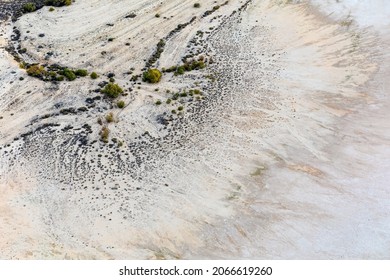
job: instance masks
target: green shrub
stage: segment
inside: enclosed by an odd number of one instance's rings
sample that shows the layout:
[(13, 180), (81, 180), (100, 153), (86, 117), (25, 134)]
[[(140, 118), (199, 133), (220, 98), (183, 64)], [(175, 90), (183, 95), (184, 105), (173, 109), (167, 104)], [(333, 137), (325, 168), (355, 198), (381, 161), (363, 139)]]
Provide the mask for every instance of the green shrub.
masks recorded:
[(179, 75), (183, 75), (185, 72), (185, 67), (183, 66), (181, 66), (177, 68), (176, 73)]
[(108, 123), (110, 123), (114, 121), (114, 116), (112, 112), (109, 112), (111, 113), (107, 114), (105, 118)]
[(193, 70), (194, 69), (196, 70), (200, 69), (204, 69), (206, 66), (204, 62), (202, 61), (193, 61), (191, 66)]
[(19, 63), (19, 68), (24, 69), (26, 69), (27, 64), (23, 61)]
[(36, 64), (31, 66), (27, 68), (27, 73), (29, 76), (38, 77), (42, 77), (46, 75), (47, 73), (43, 66), (39, 65), (40, 64)]
[(166, 68), (166, 72), (170, 72), (175, 71), (174, 76), (181, 75), (188, 71), (204, 69), (206, 66), (206, 65), (203, 60), (204, 60), (204, 57), (201, 58), (203, 59), (189, 61), (184, 64), (180, 66), (174, 66), (167, 69)]
[(149, 70), (144, 72), (143, 75), (143, 81), (145, 82), (154, 83), (158, 83), (161, 79), (162, 73), (157, 69), (149, 69)]
[(196, 8), (200, 8), (201, 4), (200, 6), (200, 3), (195, 3), (194, 6)]
[(117, 104), (118, 108), (122, 108), (121, 109), (125, 107), (125, 102), (122, 100), (118, 101)]
[(96, 72), (92, 72), (90, 75), (91, 78), (93, 79), (97, 79), (98, 78), (98, 74)]
[(58, 7), (63, 6), (68, 6), (72, 4), (72, 0), (47, 0), (44, 2), (46, 6), (54, 6)]
[(101, 91), (104, 93), (108, 96), (112, 98), (116, 98), (117, 97), (121, 94), (123, 93), (123, 89), (117, 84), (110, 83), (105, 86), (105, 88)]
[(77, 77), (75, 73), (73, 73), (75, 72), (67, 68), (66, 68), (62, 71), (60, 71), (60, 75), (61, 74), (67, 78), (67, 80), (72, 81), (76, 79)]
[(50, 7), (49, 10), (49, 12), (53, 12), (55, 9), (52, 7)]
[(162, 104), (161, 100), (157, 100), (155, 104), (157, 105), (161, 105)]
[(110, 131), (107, 126), (104, 126), (101, 130), (99, 134), (100, 134), (101, 140), (106, 143), (108, 142), (108, 138), (109, 138)]
[(167, 99), (166, 104), (170, 104), (172, 101), (171, 99)]
[(22, 8), (23, 8), (23, 12), (26, 13), (28, 13), (36, 11), (36, 5), (33, 3), (29, 2), (29, 3), (24, 4)]
[(56, 79), (58, 81), (64, 81), (64, 76), (60, 75), (62, 76), (57, 76)]
[(84, 77), (88, 75), (88, 74), (87, 70), (81, 69), (79, 69), (74, 72), (77, 76), (79, 76)]
[(178, 111), (183, 111), (184, 109), (184, 107), (183, 106), (179, 106), (178, 109)]
[(155, 17), (158, 18), (160, 17), (160, 14), (156, 13), (158, 14), (155, 14)]

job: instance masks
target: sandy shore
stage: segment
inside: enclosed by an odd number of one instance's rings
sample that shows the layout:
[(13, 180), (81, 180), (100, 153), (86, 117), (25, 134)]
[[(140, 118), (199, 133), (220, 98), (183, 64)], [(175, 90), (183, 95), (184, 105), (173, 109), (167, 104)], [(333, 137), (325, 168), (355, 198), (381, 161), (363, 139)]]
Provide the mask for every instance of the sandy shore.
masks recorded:
[[(382, 1), (244, 1), (233, 0), (205, 16), (216, 5), (214, 1), (202, 1), (200, 8), (193, 8), (194, 1), (91, 1), (79, 1), (51, 12), (45, 7), (33, 13), (25, 14), (16, 21), (2, 21), (0, 25), (0, 257), (4, 259), (186, 259), (222, 258), (233, 259), (388, 259), (390, 255), (390, 212), (389, 193), (390, 165), (389, 58), (385, 50), (389, 44), (390, 6)], [(47, 82), (28, 76), (7, 50), (7, 45), (27, 51), (19, 56), (28, 63), (56, 64), (98, 72), (99, 79), (79, 78), (74, 81)], [(208, 67), (177, 76), (166, 72), (159, 84), (151, 85), (140, 81), (132, 82), (131, 76), (141, 74), (161, 38), (167, 41), (164, 50), (154, 66), (160, 69), (181, 64), (185, 55), (204, 56)], [(115, 74), (115, 82), (125, 89), (125, 109), (120, 109), (98, 91), (100, 83), (108, 80), (109, 73)], [(115, 117), (115, 122), (107, 124), (110, 130), (109, 144), (99, 141), (99, 118), (104, 119), (110, 111)], [(203, 97), (185, 96), (169, 104), (164, 103), (174, 93), (197, 88)], [(183, 115), (171, 114), (180, 106), (184, 106)], [(20, 40), (12, 40), (16, 29), (20, 34)], [(164, 101), (159, 107), (155, 104), (158, 99)], [(175, 32), (180, 23), (186, 26)]]

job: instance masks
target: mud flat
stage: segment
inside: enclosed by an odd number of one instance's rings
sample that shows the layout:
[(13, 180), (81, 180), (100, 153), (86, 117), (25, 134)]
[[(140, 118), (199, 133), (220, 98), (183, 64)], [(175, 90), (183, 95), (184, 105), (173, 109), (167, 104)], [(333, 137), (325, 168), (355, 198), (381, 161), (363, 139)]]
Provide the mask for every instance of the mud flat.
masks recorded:
[[(13, 20), (2, 20), (0, 26), (0, 233), (0, 257), (4, 259), (158, 259), (231, 258), (304, 259), (386, 259), (390, 257), (390, 209), (389, 198), (390, 136), (388, 82), (389, 58), (385, 51), (389, 43), (389, 8), (380, 1), (370, 1), (371, 6), (384, 20), (379, 22), (367, 17), (364, 1), (343, 1), (327, 4), (321, 1), (201, 1), (201, 8), (193, 8), (195, 1), (78, 1), (67, 7), (56, 7), (53, 12), (46, 7)], [(72, 81), (48, 81), (29, 76), (21, 66), (35, 63), (49, 67), (80, 69), (98, 73), (99, 78), (79, 77)], [(138, 78), (148, 67), (163, 69), (182, 65), (185, 58), (204, 62), (204, 67), (178, 75), (167, 71), (158, 84), (149, 84)], [(124, 94), (113, 101), (101, 92), (109, 78), (124, 89)], [(107, 143), (101, 140), (104, 125), (110, 130)], [(117, 108), (117, 100), (124, 100), (125, 108)], [(106, 118), (111, 112), (114, 120)]]

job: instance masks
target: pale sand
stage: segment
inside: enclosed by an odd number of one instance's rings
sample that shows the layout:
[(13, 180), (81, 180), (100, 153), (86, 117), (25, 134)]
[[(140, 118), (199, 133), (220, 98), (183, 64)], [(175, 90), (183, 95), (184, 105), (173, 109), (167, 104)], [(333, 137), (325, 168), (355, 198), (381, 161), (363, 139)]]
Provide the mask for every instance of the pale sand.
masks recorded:
[[(2, 258), (42, 259), (211, 258), (329, 259), (390, 258), (390, 207), (389, 198), (390, 136), (388, 83), (389, 59), (386, 53), (389, 35), (383, 28), (386, 24), (364, 20), (364, 10), (352, 0), (326, 6), (317, 1), (300, 1), (253, 1), (241, 15), (232, 16), (208, 38), (209, 54), (217, 62), (203, 71), (191, 72), (206, 87), (205, 94), (209, 101), (196, 113), (185, 112), (182, 124), (174, 133), (163, 129), (156, 121), (156, 116), (175, 107), (153, 105), (156, 99), (167, 99), (165, 91), (194, 86), (190, 75), (177, 77), (167, 74), (158, 86), (142, 85), (123, 99), (129, 104), (124, 110), (114, 109), (118, 122), (110, 126), (112, 135), (125, 141), (124, 149), (146, 130), (154, 137), (173, 136), (143, 149), (140, 166), (122, 168), (121, 162), (102, 156), (102, 168), (84, 163), (98, 160), (98, 154), (112, 156), (110, 150), (97, 143), (89, 149), (78, 149), (78, 141), (72, 142), (72, 133), (34, 134), (26, 145), (20, 140), (11, 140), (43, 123), (70, 124), (77, 128), (88, 122), (93, 130), (90, 140), (98, 139), (97, 117), (107, 113), (92, 110), (84, 114), (51, 117), (26, 128), (34, 117), (59, 111), (54, 105), (62, 102), (62, 108), (85, 106), (84, 99), (97, 95), (88, 92), (102, 80), (83, 79), (60, 83), (58, 88), (27, 76), (3, 49), (12, 26), (2, 22), (1, 28), (7, 35), (0, 38), (0, 145), (12, 144), (0, 150), (0, 249)], [(80, 1), (50, 13), (47, 8), (24, 16), (14, 24), (21, 30), (22, 46), (28, 49), (27, 61), (42, 61), (47, 51), (55, 51), (50, 61), (101, 73), (114, 72), (117, 83), (130, 87), (128, 71), (133, 66), (138, 74), (159, 40), (180, 23), (184, 23), (214, 6), (214, 1), (202, 1), (201, 9), (192, 8), (194, 1), (145, 1)], [(230, 1), (211, 16), (197, 20), (169, 40), (157, 66), (161, 68), (178, 64), (185, 53), (187, 44), (199, 30), (208, 31), (244, 3)], [(214, 84), (202, 76), (210, 73), (220, 77)], [(120, 153), (127, 163), (138, 155)], [(134, 11), (138, 15), (133, 19), (123, 18)], [(388, 10), (380, 6), (378, 14), (387, 14)], [(349, 14), (353, 21), (347, 24), (345, 19)], [(107, 43), (109, 37), (115, 38), (113, 42)]]

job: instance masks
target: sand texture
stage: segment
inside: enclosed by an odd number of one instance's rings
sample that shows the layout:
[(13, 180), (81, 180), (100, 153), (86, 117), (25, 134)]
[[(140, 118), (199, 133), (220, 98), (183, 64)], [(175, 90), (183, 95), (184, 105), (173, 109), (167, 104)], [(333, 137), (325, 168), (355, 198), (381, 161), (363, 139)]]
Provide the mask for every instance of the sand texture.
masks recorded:
[[(390, 59), (388, 52), (390, 36), (390, 4), (386, 1), (315, 1), (260, 0), (200, 1), (201, 8), (193, 8), (195, 0), (107, 0), (78, 0), (71, 5), (49, 11), (49, 6), (13, 19), (3, 11), (13, 11), (9, 1), (0, 1), (3, 14), (0, 24), (0, 259), (390, 259)], [(95, 71), (99, 78), (79, 77), (73, 81), (45, 82), (29, 75), (20, 65), (20, 61)], [(184, 57), (204, 60), (206, 67), (179, 75), (165, 72), (158, 85), (131, 79), (149, 67), (161, 69), (183, 64)], [(111, 76), (124, 90), (124, 94), (113, 101), (100, 92)], [(161, 55), (148, 66), (161, 38), (166, 42)], [(102, 142), (99, 134), (104, 125), (109, 129), (108, 143)], [(175, 94), (186, 92), (170, 103), (165, 102)], [(122, 110), (115, 104), (119, 100), (126, 102)], [(108, 122), (105, 117), (111, 112), (115, 120)], [(201, 94), (191, 94), (196, 88)]]

